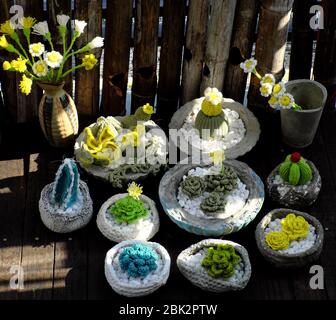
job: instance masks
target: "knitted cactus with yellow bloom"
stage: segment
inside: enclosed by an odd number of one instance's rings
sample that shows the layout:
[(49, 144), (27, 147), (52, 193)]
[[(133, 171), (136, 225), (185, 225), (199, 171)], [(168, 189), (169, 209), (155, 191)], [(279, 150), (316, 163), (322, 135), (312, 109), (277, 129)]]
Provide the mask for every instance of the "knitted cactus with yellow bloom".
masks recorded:
[(293, 186), (304, 185), (311, 181), (313, 176), (311, 168), (304, 158), (302, 157), (300, 153), (294, 153), (291, 155), (287, 156), (285, 162), (280, 166), (279, 173), (282, 179), (286, 182)]
[(149, 104), (147, 104), (137, 109), (134, 115), (126, 116), (121, 119), (121, 122), (124, 128), (130, 129), (134, 129), (137, 126), (138, 122), (145, 122), (149, 121), (154, 113), (154, 107)]
[(225, 137), (229, 131), (228, 120), (223, 111), (223, 95), (215, 88), (207, 88), (204, 93), (205, 97), (201, 109), (196, 118), (195, 124), (195, 128), (199, 130), (199, 133), (202, 139), (209, 140), (210, 138), (221, 137)]

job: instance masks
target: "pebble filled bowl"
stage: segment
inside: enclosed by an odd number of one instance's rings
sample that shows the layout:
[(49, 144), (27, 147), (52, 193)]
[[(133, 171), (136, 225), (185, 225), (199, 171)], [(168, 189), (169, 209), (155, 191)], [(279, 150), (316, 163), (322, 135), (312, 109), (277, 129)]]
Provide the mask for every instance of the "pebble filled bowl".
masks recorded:
[[(299, 268), (312, 263), (318, 259), (322, 251), (324, 238), (324, 229), (320, 222), (312, 216), (306, 213), (288, 209), (277, 209), (272, 211), (264, 217), (257, 227), (255, 235), (257, 244), (259, 250), (266, 260), (278, 268), (289, 269)], [(267, 244), (265, 238), (268, 230), (276, 230), (278, 222), (286, 217), (290, 212), (298, 216), (302, 216), (309, 224), (309, 232), (307, 238), (304, 240), (298, 241), (294, 241), (289, 248), (284, 251), (283, 250), (277, 251), (271, 249)]]

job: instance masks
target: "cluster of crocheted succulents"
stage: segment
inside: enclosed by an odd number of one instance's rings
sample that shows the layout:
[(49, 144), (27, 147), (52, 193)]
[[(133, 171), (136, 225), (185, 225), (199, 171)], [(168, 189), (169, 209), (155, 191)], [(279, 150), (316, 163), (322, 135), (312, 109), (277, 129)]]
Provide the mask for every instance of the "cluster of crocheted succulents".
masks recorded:
[(308, 234), (309, 230), (309, 223), (301, 216), (297, 216), (294, 214), (290, 214), (285, 217), (281, 222), (282, 230), (278, 232), (271, 232), (266, 235), (265, 239), (266, 243), (272, 250), (276, 251), (283, 250), (287, 249), (292, 241), (298, 241), (306, 238)]
[(157, 262), (159, 257), (155, 250), (148, 246), (140, 244), (135, 244), (135, 245), (125, 248), (122, 252), (119, 257), (119, 263), (122, 270), (128, 273), (129, 276), (133, 278), (143, 278), (147, 277), (150, 273), (158, 269)]
[(313, 176), (311, 167), (301, 155), (300, 153), (293, 153), (287, 157), (284, 163), (280, 166), (279, 173), (283, 180), (291, 185), (295, 186), (300, 185), (304, 185), (311, 181)]
[(233, 246), (229, 245), (220, 244), (215, 247), (210, 247), (208, 250), (207, 256), (203, 259), (202, 263), (202, 267), (206, 268), (208, 275), (214, 278), (229, 278), (233, 276), (235, 272), (235, 268), (237, 264), (241, 261), (241, 257), (237, 254)]
[(221, 171), (220, 174), (218, 174), (206, 176), (206, 179), (207, 189), (212, 192), (219, 192), (225, 194), (227, 194), (232, 191), (236, 189), (238, 185), (238, 177), (236, 173), (233, 169), (229, 167), (223, 166)]
[(203, 193), (205, 190), (207, 185), (206, 184), (205, 180), (199, 177), (193, 176), (188, 176), (181, 184), (181, 188), (184, 194), (186, 194), (189, 198), (193, 198), (200, 197)]

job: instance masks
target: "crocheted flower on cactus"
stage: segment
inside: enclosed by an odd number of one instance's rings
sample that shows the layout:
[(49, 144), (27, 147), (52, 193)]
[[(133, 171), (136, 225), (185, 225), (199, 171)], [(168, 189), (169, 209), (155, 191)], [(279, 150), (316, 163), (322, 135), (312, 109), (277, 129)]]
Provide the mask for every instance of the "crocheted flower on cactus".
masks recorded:
[(236, 173), (233, 169), (229, 167), (223, 166), (223, 167), (220, 173), (212, 175), (206, 176), (206, 179), (207, 189), (212, 192), (213, 191), (222, 193), (226, 194), (236, 189), (238, 185), (238, 177)]
[(132, 182), (129, 186), (127, 191), (128, 191), (129, 196), (137, 200), (139, 200), (141, 195), (142, 195), (143, 191), (143, 187), (139, 185), (134, 182)]
[(283, 250), (288, 248), (290, 244), (290, 240), (287, 234), (286, 233), (281, 231), (282, 232), (271, 232), (266, 235), (265, 239), (266, 243), (272, 250), (276, 251)]
[(286, 216), (286, 218), (281, 221), (282, 227), (283, 232), (286, 233), (291, 241), (295, 241), (299, 240), (304, 239), (307, 237), (309, 229), (309, 223), (301, 216), (297, 216), (294, 214), (290, 214)]
[(200, 197), (206, 188), (206, 184), (204, 180), (202, 178), (198, 177), (189, 176), (180, 184), (183, 193), (187, 195), (189, 198), (193, 198)]
[(214, 192), (210, 194), (210, 196), (205, 199), (201, 204), (201, 209), (207, 214), (212, 215), (210, 214), (215, 214), (221, 212), (225, 210), (226, 202), (222, 193), (216, 192)]
[(119, 257), (119, 263), (122, 270), (128, 273), (129, 276), (133, 278), (143, 278), (147, 277), (150, 273), (158, 269), (157, 262), (159, 257), (155, 250), (148, 246), (140, 244), (136, 244), (132, 246), (125, 248), (122, 252)]
[(304, 185), (311, 181), (313, 176), (312, 170), (310, 166), (302, 156), (298, 153), (294, 153), (291, 155), (287, 156), (285, 162), (280, 166), (279, 173), (282, 179), (286, 182), (294, 186), (300, 185)]
[(149, 121), (154, 113), (154, 107), (149, 104), (147, 104), (143, 106), (138, 108), (134, 114), (135, 115), (126, 116), (121, 119), (121, 123), (123, 124), (124, 128), (130, 129), (134, 129), (139, 123), (140, 122), (145, 122)]
[(215, 166), (220, 165), (222, 165), (224, 160), (225, 160), (225, 154), (224, 150), (218, 150), (210, 153), (210, 157)]
[(202, 267), (206, 268), (208, 275), (214, 278), (229, 278), (233, 276), (235, 272), (235, 268), (237, 264), (241, 261), (241, 257), (237, 254), (233, 246), (220, 244), (215, 247), (211, 247), (209, 248), (207, 256), (203, 259), (202, 263)]

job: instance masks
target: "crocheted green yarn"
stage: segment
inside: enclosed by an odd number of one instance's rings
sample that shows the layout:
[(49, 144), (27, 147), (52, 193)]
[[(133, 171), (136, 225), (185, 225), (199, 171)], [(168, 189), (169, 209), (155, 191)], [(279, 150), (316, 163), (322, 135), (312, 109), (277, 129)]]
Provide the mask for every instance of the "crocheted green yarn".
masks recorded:
[(127, 196), (115, 202), (113, 206), (108, 210), (118, 223), (125, 223), (132, 224), (148, 216), (149, 212), (145, 207), (143, 201), (134, 199), (130, 196)]
[(124, 128), (131, 129), (132, 129), (137, 126), (138, 122), (146, 122), (150, 120), (151, 120), (151, 115), (148, 114), (143, 111), (143, 108), (145, 107), (139, 107), (136, 111), (134, 115), (126, 116), (121, 119), (121, 122)]
[(214, 191), (216, 192), (220, 192), (226, 194), (236, 189), (238, 185), (238, 177), (236, 173), (232, 168), (224, 166), (220, 174), (218, 174), (206, 176), (206, 180), (207, 188), (210, 192)]
[(203, 111), (200, 111), (197, 116), (196, 119), (195, 124), (195, 128), (199, 130), (199, 133), (202, 139), (208, 140), (211, 138), (220, 137), (224, 137), (228, 134), (229, 130), (228, 121), (223, 111), (217, 116), (208, 116), (203, 113)]
[(205, 199), (201, 204), (201, 208), (204, 212), (205, 213), (210, 215), (213, 214), (224, 211), (225, 210), (226, 202), (222, 193), (216, 192), (214, 192), (210, 194), (210, 196)]
[(207, 256), (203, 259), (202, 263), (202, 267), (205, 268), (209, 276), (215, 278), (229, 278), (233, 276), (235, 272), (235, 268), (237, 264), (241, 261), (241, 257), (237, 254), (233, 246), (229, 245), (220, 244), (215, 247), (211, 247), (209, 248)]
[(200, 197), (205, 189), (206, 188), (206, 184), (203, 178), (197, 177), (188, 176), (183, 182), (182, 180), (181, 186), (182, 192), (188, 196), (189, 198), (193, 198)]

